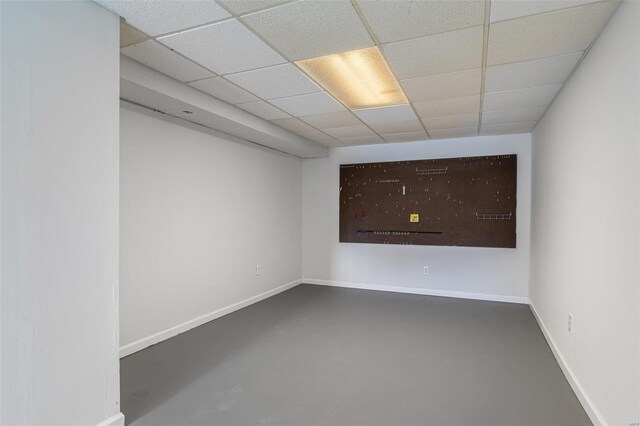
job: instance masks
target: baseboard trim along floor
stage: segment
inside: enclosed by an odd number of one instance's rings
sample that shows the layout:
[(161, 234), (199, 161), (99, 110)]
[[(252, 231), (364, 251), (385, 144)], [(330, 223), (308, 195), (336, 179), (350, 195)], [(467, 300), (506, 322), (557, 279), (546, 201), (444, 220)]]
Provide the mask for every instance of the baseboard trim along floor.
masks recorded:
[(119, 353), (121, 358), (141, 350), (194, 328), (203, 324), (221, 317), (280, 293), (301, 284), (303, 280), (299, 279), (273, 289), (217, 310), (151, 335), (142, 339), (136, 341), (120, 347)]
[(555, 359), (528, 305), (429, 296), (303, 284), (130, 356), (121, 361), (122, 408), (132, 426), (168, 424), (391, 424), (402, 425), (477, 424), (566, 425), (591, 424), (590, 420)]
[(557, 346), (546, 328), (534, 306), (527, 297), (522, 297), (451, 291), (408, 287), (380, 285), (305, 278), (302, 281), (307, 284), (321, 285), (325, 286), (349, 288), (394, 292), (468, 299), (526, 304), (530, 306), (534, 316), (558, 363), (572, 388), (592, 422), (596, 425), (607, 426), (607, 423), (594, 405), (589, 397), (560, 352)]
[(478, 293), (431, 289), (397, 286), (392, 286), (372, 284), (346, 282), (340, 281), (326, 280), (307, 278), (303, 278), (302, 282), (308, 284), (348, 288), (382, 291), (401, 293), (435, 296), (491, 301), (525, 304), (529, 304), (529, 297), (524, 297)]
[[(196, 318), (121, 347), (120, 352), (121, 358), (141, 350), (206, 323), (261, 301), (295, 287), (302, 283), (323, 286), (348, 288), (401, 293), (489, 301), (504, 302), (529, 305), (534, 316), (551, 350), (567, 380), (592, 422), (596, 425), (607, 426), (606, 422), (594, 405), (582, 386), (565, 360), (540, 317), (534, 305), (525, 297), (487, 294), (397, 286), (391, 286), (305, 278), (296, 280), (260, 294)], [(124, 425), (124, 416), (121, 413), (103, 422), (97, 426), (119, 426)]]
[(96, 426), (124, 426), (125, 424), (125, 418), (122, 412), (117, 414), (103, 421)]
[(380, 285), (305, 278), (293, 281), (276, 288), (212, 312), (182, 323), (144, 338), (120, 347), (119, 353), (121, 358), (163, 341), (198, 326), (248, 306), (292, 288), (302, 283), (327, 286), (392, 292), (468, 299), (525, 304), (529, 303), (528, 298), (524, 297), (441, 290), (409, 287)]
[(534, 316), (554, 356), (571, 387), (592, 422), (597, 426), (607, 426), (608, 424), (593, 403), (561, 353), (558, 347), (543, 322), (534, 305), (531, 302), (529, 305)]

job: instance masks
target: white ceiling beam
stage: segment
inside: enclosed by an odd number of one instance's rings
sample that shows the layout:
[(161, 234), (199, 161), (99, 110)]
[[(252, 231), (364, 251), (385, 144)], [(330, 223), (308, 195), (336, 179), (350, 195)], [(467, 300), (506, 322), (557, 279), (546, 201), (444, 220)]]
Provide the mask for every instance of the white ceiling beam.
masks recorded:
[[(241, 109), (201, 92), (167, 76), (121, 55), (121, 98), (134, 103), (214, 129), (259, 145), (267, 147), (302, 158), (326, 157), (328, 152), (326, 147), (306, 139)], [(183, 113), (189, 110), (192, 114)]]

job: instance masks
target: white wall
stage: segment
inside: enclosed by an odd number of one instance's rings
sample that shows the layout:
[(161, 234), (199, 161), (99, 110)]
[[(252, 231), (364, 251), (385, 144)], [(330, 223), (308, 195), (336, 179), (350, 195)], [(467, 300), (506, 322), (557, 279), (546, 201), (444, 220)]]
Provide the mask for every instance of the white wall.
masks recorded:
[[(639, 258), (639, 118), (639, 88), (640, 69), (638, 65), (640, 6), (637, 2), (625, 2), (537, 127), (533, 134), (533, 180), (531, 301), (559, 354), (563, 359), (594, 422), (612, 425), (625, 425), (640, 421)], [(573, 315), (573, 333), (569, 334), (567, 327), (569, 313)]]
[(1, 315), (2, 353), (1, 357), (2, 425), (95, 425), (119, 413), (118, 336), (117, 288), (118, 284), (118, 46), (119, 23), (117, 17), (91, 2), (0, 2), (1, 16), (2, 88), (0, 164), (1, 246)]
[[(231, 306), (288, 284), (297, 284), (301, 276), (301, 186), (302, 160), (257, 146), (207, 129), (123, 103), (121, 110), (121, 186), (120, 217), (121, 343), (124, 355), (212, 319)], [(256, 267), (261, 264), (261, 275), (256, 277)]]
[[(303, 161), (303, 275), (306, 282), (347, 285), (364, 284), (400, 288), (429, 289), (428, 293), (525, 302), (528, 295), (529, 261), (530, 169), (530, 134), (481, 137), (353, 147), (332, 149), (328, 158)], [(339, 209), (339, 165), (352, 163), (507, 154), (518, 154), (517, 249), (356, 244), (338, 242)], [(429, 266), (429, 275), (424, 275), (422, 266)]]

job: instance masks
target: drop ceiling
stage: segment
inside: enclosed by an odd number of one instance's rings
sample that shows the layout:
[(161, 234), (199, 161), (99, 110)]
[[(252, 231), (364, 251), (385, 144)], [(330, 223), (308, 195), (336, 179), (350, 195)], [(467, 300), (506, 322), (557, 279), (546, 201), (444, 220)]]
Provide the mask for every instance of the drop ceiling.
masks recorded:
[[(186, 84), (313, 141), (329, 147), (473, 136), (530, 132), (546, 110), (616, 10), (619, 2), (611, 0), (425, 0), (417, 1), (331, 0), (255, 0), (133, 1), (97, 0), (100, 4), (124, 18), (121, 34), (122, 54)], [(369, 109), (350, 110), (302, 71), (295, 61), (378, 46), (410, 103)]]

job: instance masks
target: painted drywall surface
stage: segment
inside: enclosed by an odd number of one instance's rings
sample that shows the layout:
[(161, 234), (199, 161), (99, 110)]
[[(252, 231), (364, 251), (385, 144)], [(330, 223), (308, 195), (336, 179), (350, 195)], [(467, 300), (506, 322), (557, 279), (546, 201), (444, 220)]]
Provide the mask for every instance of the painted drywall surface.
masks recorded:
[(1, 2), (2, 61), (1, 194), (1, 222), (2, 402), (2, 424), (21, 425), (63, 424), (68, 425), (95, 425), (119, 413), (118, 321), (117, 302), (118, 268), (118, 46), (119, 23), (117, 17), (91, 2)]
[[(395, 144), (386, 144), (332, 149), (328, 158), (304, 160), (303, 169), (303, 278), (308, 279), (385, 286), (395, 286), (526, 298), (528, 294), (530, 185), (530, 134), (426, 141)], [(386, 245), (338, 243), (339, 197), (339, 164), (487, 155), (518, 154), (517, 249)], [(429, 266), (429, 275), (424, 274), (423, 266)]]
[[(638, 243), (640, 213), (639, 208), (639, 81), (640, 69), (638, 65), (640, 6), (637, 2), (624, 2), (571, 79), (533, 132), (532, 143), (533, 170), (531, 300), (556, 345), (603, 421), (610, 425), (626, 425), (640, 420), (640, 347)], [(568, 314), (573, 315), (573, 333), (568, 332)]]
[[(183, 121), (159, 115), (123, 102), (121, 109), (121, 211), (120, 215), (121, 347), (296, 280), (301, 277), (301, 160), (247, 143)], [(262, 267), (260, 276), (256, 275), (256, 265)]]
[[(2, 114), (2, 68), (0, 63), (0, 425), (2, 422), (2, 302), (1, 304), (2, 296), (2, 206), (2, 150)], [(2, 7), (0, 7), (0, 55), (2, 51)]]

